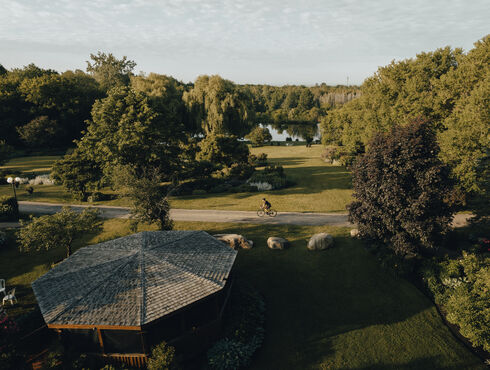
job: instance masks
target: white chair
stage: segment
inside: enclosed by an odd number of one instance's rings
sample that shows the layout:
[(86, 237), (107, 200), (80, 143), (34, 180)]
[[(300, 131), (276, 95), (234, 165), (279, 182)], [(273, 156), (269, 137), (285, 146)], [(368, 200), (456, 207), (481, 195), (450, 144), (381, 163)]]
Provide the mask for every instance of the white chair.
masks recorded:
[(4, 298), (3, 296), (2, 307), (6, 301), (10, 301), (11, 305), (15, 304), (13, 303), (14, 301), (17, 302), (17, 300), (15, 296), (15, 290), (17, 289), (13, 288)]
[(5, 281), (4, 279), (0, 279), (0, 292), (3, 292), (5, 297), (6, 294)]

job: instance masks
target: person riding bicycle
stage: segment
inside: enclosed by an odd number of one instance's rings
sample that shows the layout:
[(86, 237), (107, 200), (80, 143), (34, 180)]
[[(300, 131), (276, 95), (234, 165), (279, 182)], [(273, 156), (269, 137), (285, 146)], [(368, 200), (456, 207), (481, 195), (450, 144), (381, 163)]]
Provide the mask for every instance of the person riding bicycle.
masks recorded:
[(269, 211), (271, 208), (271, 203), (266, 200), (266, 198), (262, 198), (262, 204), (261, 208), (266, 212), (270, 212)]

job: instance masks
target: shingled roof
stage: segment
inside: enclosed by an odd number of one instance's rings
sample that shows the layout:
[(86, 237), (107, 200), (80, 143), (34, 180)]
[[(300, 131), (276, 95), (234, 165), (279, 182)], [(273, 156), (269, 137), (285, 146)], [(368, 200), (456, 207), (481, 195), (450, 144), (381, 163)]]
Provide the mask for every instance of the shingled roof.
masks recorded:
[(143, 232), (82, 248), (33, 283), (32, 287), (47, 325), (141, 326), (216, 292), (223, 288), (234, 262), (237, 252), (203, 231), (156, 231), (154, 232)]

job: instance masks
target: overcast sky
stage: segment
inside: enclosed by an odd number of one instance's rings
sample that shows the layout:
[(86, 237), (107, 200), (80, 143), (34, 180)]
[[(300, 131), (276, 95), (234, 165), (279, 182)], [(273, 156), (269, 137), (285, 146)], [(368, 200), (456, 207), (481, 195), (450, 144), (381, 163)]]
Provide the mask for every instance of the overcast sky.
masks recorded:
[(413, 57), (421, 51), (429, 51), (448, 45), (469, 50), (475, 41), (490, 33), (490, 0), (484, 0), (279, 0), (57, 0), (0, 0), (0, 61), (6, 68), (21, 67), (30, 63), (60, 71), (71, 69), (85, 69), (89, 54), (99, 51), (111, 52), (118, 57), (125, 55), (137, 63), (135, 71), (154, 72), (171, 75), (186, 82), (192, 81), (200, 74), (218, 74), (239, 83), (300, 84), (345, 84), (348, 76), (351, 84), (359, 84), (379, 67), (393, 61)]

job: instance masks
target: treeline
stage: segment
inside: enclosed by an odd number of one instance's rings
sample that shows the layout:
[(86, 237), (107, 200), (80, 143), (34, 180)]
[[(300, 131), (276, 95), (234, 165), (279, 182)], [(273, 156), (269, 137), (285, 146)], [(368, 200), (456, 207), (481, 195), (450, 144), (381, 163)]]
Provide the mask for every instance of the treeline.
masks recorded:
[(322, 119), (323, 139), (325, 144), (340, 145), (343, 151), (354, 155), (364, 152), (366, 146), (374, 133), (387, 131), (395, 125), (407, 125), (419, 118), (427, 119), (437, 134), (437, 140), (441, 150), (440, 156), (452, 169), (453, 174), (465, 192), (476, 193), (489, 192), (489, 175), (488, 164), (490, 141), (490, 35), (474, 44), (474, 48), (465, 54), (461, 49), (442, 48), (432, 52), (420, 53), (414, 58), (392, 63), (380, 69), (362, 84), (360, 97), (332, 111)]
[[(108, 96), (114, 87), (128, 86), (135, 91), (143, 92), (163, 113), (167, 122), (177, 121), (193, 134), (206, 134), (210, 132), (210, 121), (220, 120), (223, 131), (242, 137), (259, 123), (318, 123), (320, 118), (332, 107), (354, 98), (359, 94), (358, 89), (343, 86), (331, 87), (324, 84), (312, 87), (298, 86), (238, 85), (217, 76), (200, 76), (194, 83), (185, 84), (169, 76), (154, 74), (136, 76), (132, 73), (136, 63), (126, 58), (117, 59), (111, 54), (99, 53), (91, 56), (86, 72), (79, 70), (60, 73), (40, 68), (33, 64), (8, 71), (0, 65), (0, 140), (11, 147), (39, 151), (62, 149), (73, 146), (73, 140), (80, 139), (91, 118), (91, 113), (95, 102)], [(219, 111), (211, 111), (208, 107), (221, 105)], [(158, 100), (164, 90), (165, 98)]]

